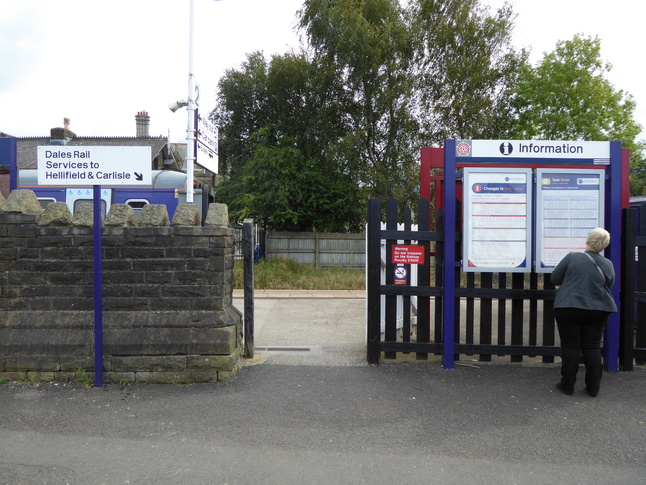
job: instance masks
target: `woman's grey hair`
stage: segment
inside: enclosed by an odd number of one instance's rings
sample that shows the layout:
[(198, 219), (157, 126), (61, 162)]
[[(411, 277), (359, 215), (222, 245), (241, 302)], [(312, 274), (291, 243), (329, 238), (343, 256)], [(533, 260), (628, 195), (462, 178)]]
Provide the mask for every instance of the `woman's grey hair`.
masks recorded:
[(610, 235), (605, 229), (601, 228), (594, 228), (588, 235), (586, 243), (590, 249), (596, 252), (601, 252), (609, 245), (610, 241)]

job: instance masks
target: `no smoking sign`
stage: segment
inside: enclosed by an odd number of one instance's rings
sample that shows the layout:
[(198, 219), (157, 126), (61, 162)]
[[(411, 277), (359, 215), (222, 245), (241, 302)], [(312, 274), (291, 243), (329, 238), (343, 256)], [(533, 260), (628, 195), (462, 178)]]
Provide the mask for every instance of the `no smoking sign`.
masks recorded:
[(397, 285), (404, 285), (408, 284), (408, 271), (406, 267), (402, 266), (398, 266), (394, 268), (394, 284)]

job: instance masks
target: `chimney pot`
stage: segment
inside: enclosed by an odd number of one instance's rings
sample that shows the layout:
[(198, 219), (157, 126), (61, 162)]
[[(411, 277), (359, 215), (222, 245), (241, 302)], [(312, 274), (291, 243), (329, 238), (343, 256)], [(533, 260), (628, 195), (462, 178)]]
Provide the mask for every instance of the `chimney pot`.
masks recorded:
[(146, 111), (139, 111), (136, 116), (136, 138), (146, 138), (150, 137), (149, 132), (150, 117)]

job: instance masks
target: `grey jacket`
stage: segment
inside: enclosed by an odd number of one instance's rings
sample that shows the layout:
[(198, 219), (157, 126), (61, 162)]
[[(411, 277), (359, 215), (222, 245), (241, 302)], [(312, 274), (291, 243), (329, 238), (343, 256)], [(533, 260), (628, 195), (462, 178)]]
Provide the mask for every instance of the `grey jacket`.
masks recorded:
[(595, 252), (587, 251), (595, 261), (606, 277), (604, 282), (596, 266), (584, 253), (571, 252), (560, 261), (551, 274), (552, 283), (560, 286), (555, 299), (554, 308), (573, 308), (604, 311), (613, 313), (617, 311), (617, 307), (609, 291), (615, 280), (615, 272), (611, 261)]

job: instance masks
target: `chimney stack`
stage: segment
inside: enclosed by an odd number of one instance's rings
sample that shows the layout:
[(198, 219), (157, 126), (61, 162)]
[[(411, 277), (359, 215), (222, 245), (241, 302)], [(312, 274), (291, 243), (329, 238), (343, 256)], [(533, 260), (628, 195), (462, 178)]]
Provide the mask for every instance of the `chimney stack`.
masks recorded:
[(139, 111), (136, 116), (136, 138), (146, 138), (150, 137), (149, 132), (150, 117), (146, 111)]
[(66, 145), (70, 141), (75, 138), (76, 138), (76, 134), (70, 130), (70, 119), (66, 117), (64, 119), (64, 128), (58, 127), (52, 128), (50, 131), (50, 145)]

